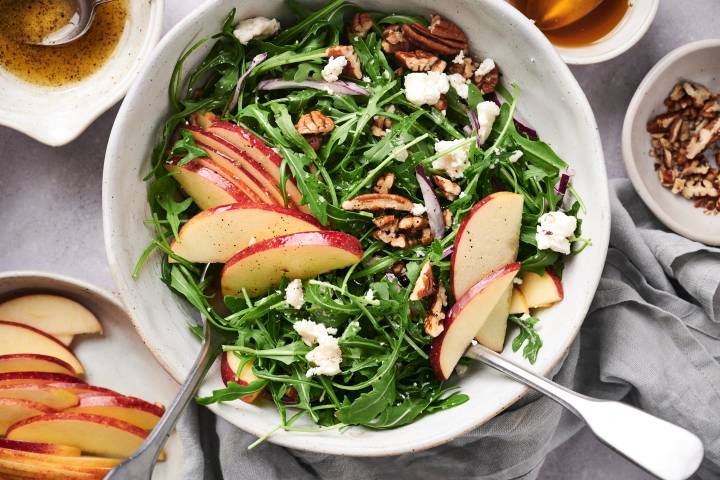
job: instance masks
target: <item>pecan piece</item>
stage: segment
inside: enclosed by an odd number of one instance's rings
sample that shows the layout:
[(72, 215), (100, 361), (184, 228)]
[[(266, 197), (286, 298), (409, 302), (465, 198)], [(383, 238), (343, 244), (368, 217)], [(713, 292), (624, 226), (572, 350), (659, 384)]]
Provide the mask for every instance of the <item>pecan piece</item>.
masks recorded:
[(453, 216), (452, 212), (448, 209), (444, 209), (442, 213), (443, 213), (443, 216), (444, 224), (446, 228), (450, 228), (452, 226), (453, 220)]
[(435, 184), (440, 190), (443, 196), (450, 201), (454, 201), (461, 192), (460, 186), (456, 183), (446, 178), (439, 175), (433, 175), (432, 179)]
[(667, 113), (661, 114), (652, 119), (647, 125), (646, 128), (649, 133), (658, 133), (666, 131), (678, 116), (676, 113)]
[(373, 219), (373, 223), (378, 229), (390, 232), (393, 232), (397, 230), (398, 222), (394, 215), (385, 215), (380, 217)]
[(442, 333), (444, 329), (443, 323), (446, 316), (443, 309), (447, 304), (447, 296), (445, 288), (443, 284), (440, 282), (430, 306), (430, 309), (424, 321), (424, 329), (427, 334), (432, 337), (436, 337)]
[(424, 26), (418, 23), (409, 25), (405, 24), (401, 26), (404, 36), (411, 44), (420, 49), (443, 55), (456, 55), (459, 51), (467, 49), (467, 39), (443, 38), (433, 34)]
[(451, 63), (447, 70), (447, 74), (459, 74), (463, 76), (466, 80), (472, 78), (477, 70), (479, 65), (475, 62), (469, 57), (464, 57), (461, 64), (455, 63)]
[(685, 92), (691, 97), (695, 106), (700, 107), (711, 97), (711, 93), (708, 89), (703, 86), (698, 84), (694, 84), (690, 82), (683, 82), (682, 87)]
[(384, 194), (375, 193), (371, 194), (363, 194), (342, 202), (342, 208), (346, 210), (366, 210), (370, 211), (387, 210), (405, 211), (409, 212), (413, 210), (413, 205), (412, 201), (399, 195), (391, 194)]
[(381, 44), (382, 48), (385, 53), (393, 53), (399, 51), (406, 51), (411, 49), (410, 43), (406, 40), (401, 25), (389, 25), (385, 27), (382, 36), (383, 39)]
[(720, 132), (720, 116), (711, 122), (697, 129), (690, 141), (687, 147), (687, 158), (692, 159), (706, 150)]
[(479, 90), (484, 94), (491, 93), (495, 91), (497, 84), (499, 80), (499, 69), (496, 65), (492, 70), (480, 76), (476, 75), (473, 76), (472, 81)]
[(424, 228), (422, 231), (420, 239), (420, 243), (425, 246), (427, 246), (431, 244), (434, 238), (434, 237), (430, 228)]
[(422, 228), (427, 227), (428, 221), (426, 218), (418, 216), (408, 216), (403, 218), (399, 221), (398, 228), (401, 230), (416, 230)]
[(316, 110), (309, 113), (302, 115), (295, 126), (297, 130), (300, 134), (326, 134), (333, 130), (335, 125), (332, 119), (324, 115), (319, 111)]
[(436, 56), (431, 53), (421, 50), (416, 50), (412, 51), (400, 51), (393, 53), (397, 61), (406, 68), (414, 72), (421, 72), (434, 71), (439, 73), (443, 71), (447, 65), (445, 61)]
[(403, 249), (407, 247), (408, 243), (406, 238), (404, 234), (398, 234), (394, 232), (389, 232), (381, 230), (377, 230), (372, 233), (374, 238), (381, 241), (394, 247)]
[(433, 293), (435, 287), (435, 283), (431, 263), (428, 261), (423, 264), (418, 277), (413, 287), (413, 289), (409, 297), (410, 300), (416, 301), (426, 297)]
[(394, 184), (395, 176), (393, 173), (389, 172), (379, 177), (375, 184), (374, 189), (375, 192), (381, 194), (388, 194)]
[(373, 25), (373, 21), (369, 13), (365, 12), (358, 12), (353, 16), (349, 29), (350, 34), (360, 38), (364, 38), (372, 27)]
[(353, 77), (357, 79), (362, 79), (362, 72), (359, 59), (352, 46), (342, 45), (336, 45), (338, 46), (333, 46), (326, 49), (326, 55), (329, 57), (336, 57), (343, 56), (346, 58), (347, 62), (343, 70), (344, 75)]
[(432, 106), (435, 108), (440, 111), (444, 113), (447, 109), (448, 105), (447, 98), (445, 94), (441, 94), (439, 100)]
[(385, 136), (385, 130), (392, 128), (392, 120), (383, 116), (378, 115), (373, 118), (373, 124), (371, 127), (371, 131), (374, 136), (383, 137)]
[(467, 37), (463, 31), (458, 25), (451, 21), (436, 14), (432, 14), (431, 17), (431, 23), (429, 29), (430, 33), (443, 39), (459, 42), (463, 42), (467, 45), (468, 40)]

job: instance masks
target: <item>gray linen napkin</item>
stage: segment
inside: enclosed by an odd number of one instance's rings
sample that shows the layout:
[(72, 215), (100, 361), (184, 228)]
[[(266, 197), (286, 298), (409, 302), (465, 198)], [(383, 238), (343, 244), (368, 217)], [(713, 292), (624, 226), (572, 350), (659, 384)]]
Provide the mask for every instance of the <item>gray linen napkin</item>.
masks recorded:
[[(645, 207), (627, 180), (612, 180), (610, 188), (612, 216), (611, 248), (598, 290), (582, 329), (554, 380), (577, 391), (596, 397), (627, 401), (652, 414), (686, 427), (703, 438), (707, 454), (696, 479), (720, 479), (720, 251), (668, 232)], [(583, 426), (574, 416), (546, 398), (531, 393), (507, 411), (476, 430), (443, 446), (410, 455), (373, 459), (352, 458), (293, 451), (266, 443), (248, 452), (246, 448), (255, 438), (206, 411), (191, 410), (178, 427), (186, 456), (185, 475), (187, 479), (381, 479), (535, 479), (547, 453), (577, 432)]]

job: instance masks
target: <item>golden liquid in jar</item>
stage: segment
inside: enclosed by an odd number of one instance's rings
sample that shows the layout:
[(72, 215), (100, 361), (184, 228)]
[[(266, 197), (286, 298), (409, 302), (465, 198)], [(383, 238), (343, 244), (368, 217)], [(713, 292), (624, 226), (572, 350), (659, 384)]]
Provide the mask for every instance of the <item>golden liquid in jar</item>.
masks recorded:
[(111, 55), (117, 45), (125, 27), (127, 15), (127, 0), (116, 0), (97, 6), (95, 19), (89, 31), (80, 39), (66, 46), (56, 47), (29, 45), (23, 42), (30, 41), (37, 41), (68, 23), (75, 10), (75, 3), (67, 0), (0, 0), (0, 67), (25, 81), (46, 86), (59, 86), (79, 81), (97, 71)]
[[(547, 31), (543, 32), (554, 45), (565, 47), (578, 47), (587, 45), (601, 39), (613, 30), (621, 21), (630, 7), (630, 0), (605, 0), (588, 14), (576, 21), (562, 28)], [(526, 15), (531, 8), (530, 3), (537, 0), (511, 0), (511, 4)], [(554, 3), (579, 4), (587, 0), (554, 0)], [(546, 4), (553, 3), (546, 0)], [(567, 8), (572, 8), (569, 4)]]

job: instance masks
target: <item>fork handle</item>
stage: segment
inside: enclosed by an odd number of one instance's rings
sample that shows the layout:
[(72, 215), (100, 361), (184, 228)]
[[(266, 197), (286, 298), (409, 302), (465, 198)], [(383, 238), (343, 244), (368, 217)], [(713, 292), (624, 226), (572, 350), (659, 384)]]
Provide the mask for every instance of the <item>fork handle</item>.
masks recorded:
[(703, 459), (704, 451), (703, 444), (697, 436), (687, 430), (620, 402), (596, 399), (572, 391), (543, 377), (536, 375), (509, 361), (487, 348), (477, 345), (467, 351), (466, 356), (473, 358), (527, 385), (551, 398), (585, 421), (588, 426), (601, 441), (650, 473), (664, 480), (685, 480), (695, 472)]

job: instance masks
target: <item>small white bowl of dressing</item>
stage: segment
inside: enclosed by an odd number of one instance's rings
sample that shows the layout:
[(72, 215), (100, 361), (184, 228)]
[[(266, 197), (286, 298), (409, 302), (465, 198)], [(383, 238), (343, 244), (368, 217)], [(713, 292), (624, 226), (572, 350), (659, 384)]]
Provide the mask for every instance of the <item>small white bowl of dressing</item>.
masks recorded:
[[(116, 0), (99, 6), (93, 27), (85, 37), (66, 47), (34, 47), (22, 45), (17, 40), (17, 22), (25, 20), (19, 8), (36, 8), (24, 17), (51, 23), (66, 7), (66, 0), (38, 0), (30, 6), (24, 0), (0, 0), (0, 90), (2, 98), (0, 105), (0, 124), (17, 130), (47, 145), (56, 146), (67, 144), (81, 134), (94, 120), (122, 98), (161, 35), (164, 0)], [(24, 23), (27, 32), (34, 26), (29, 23)]]

